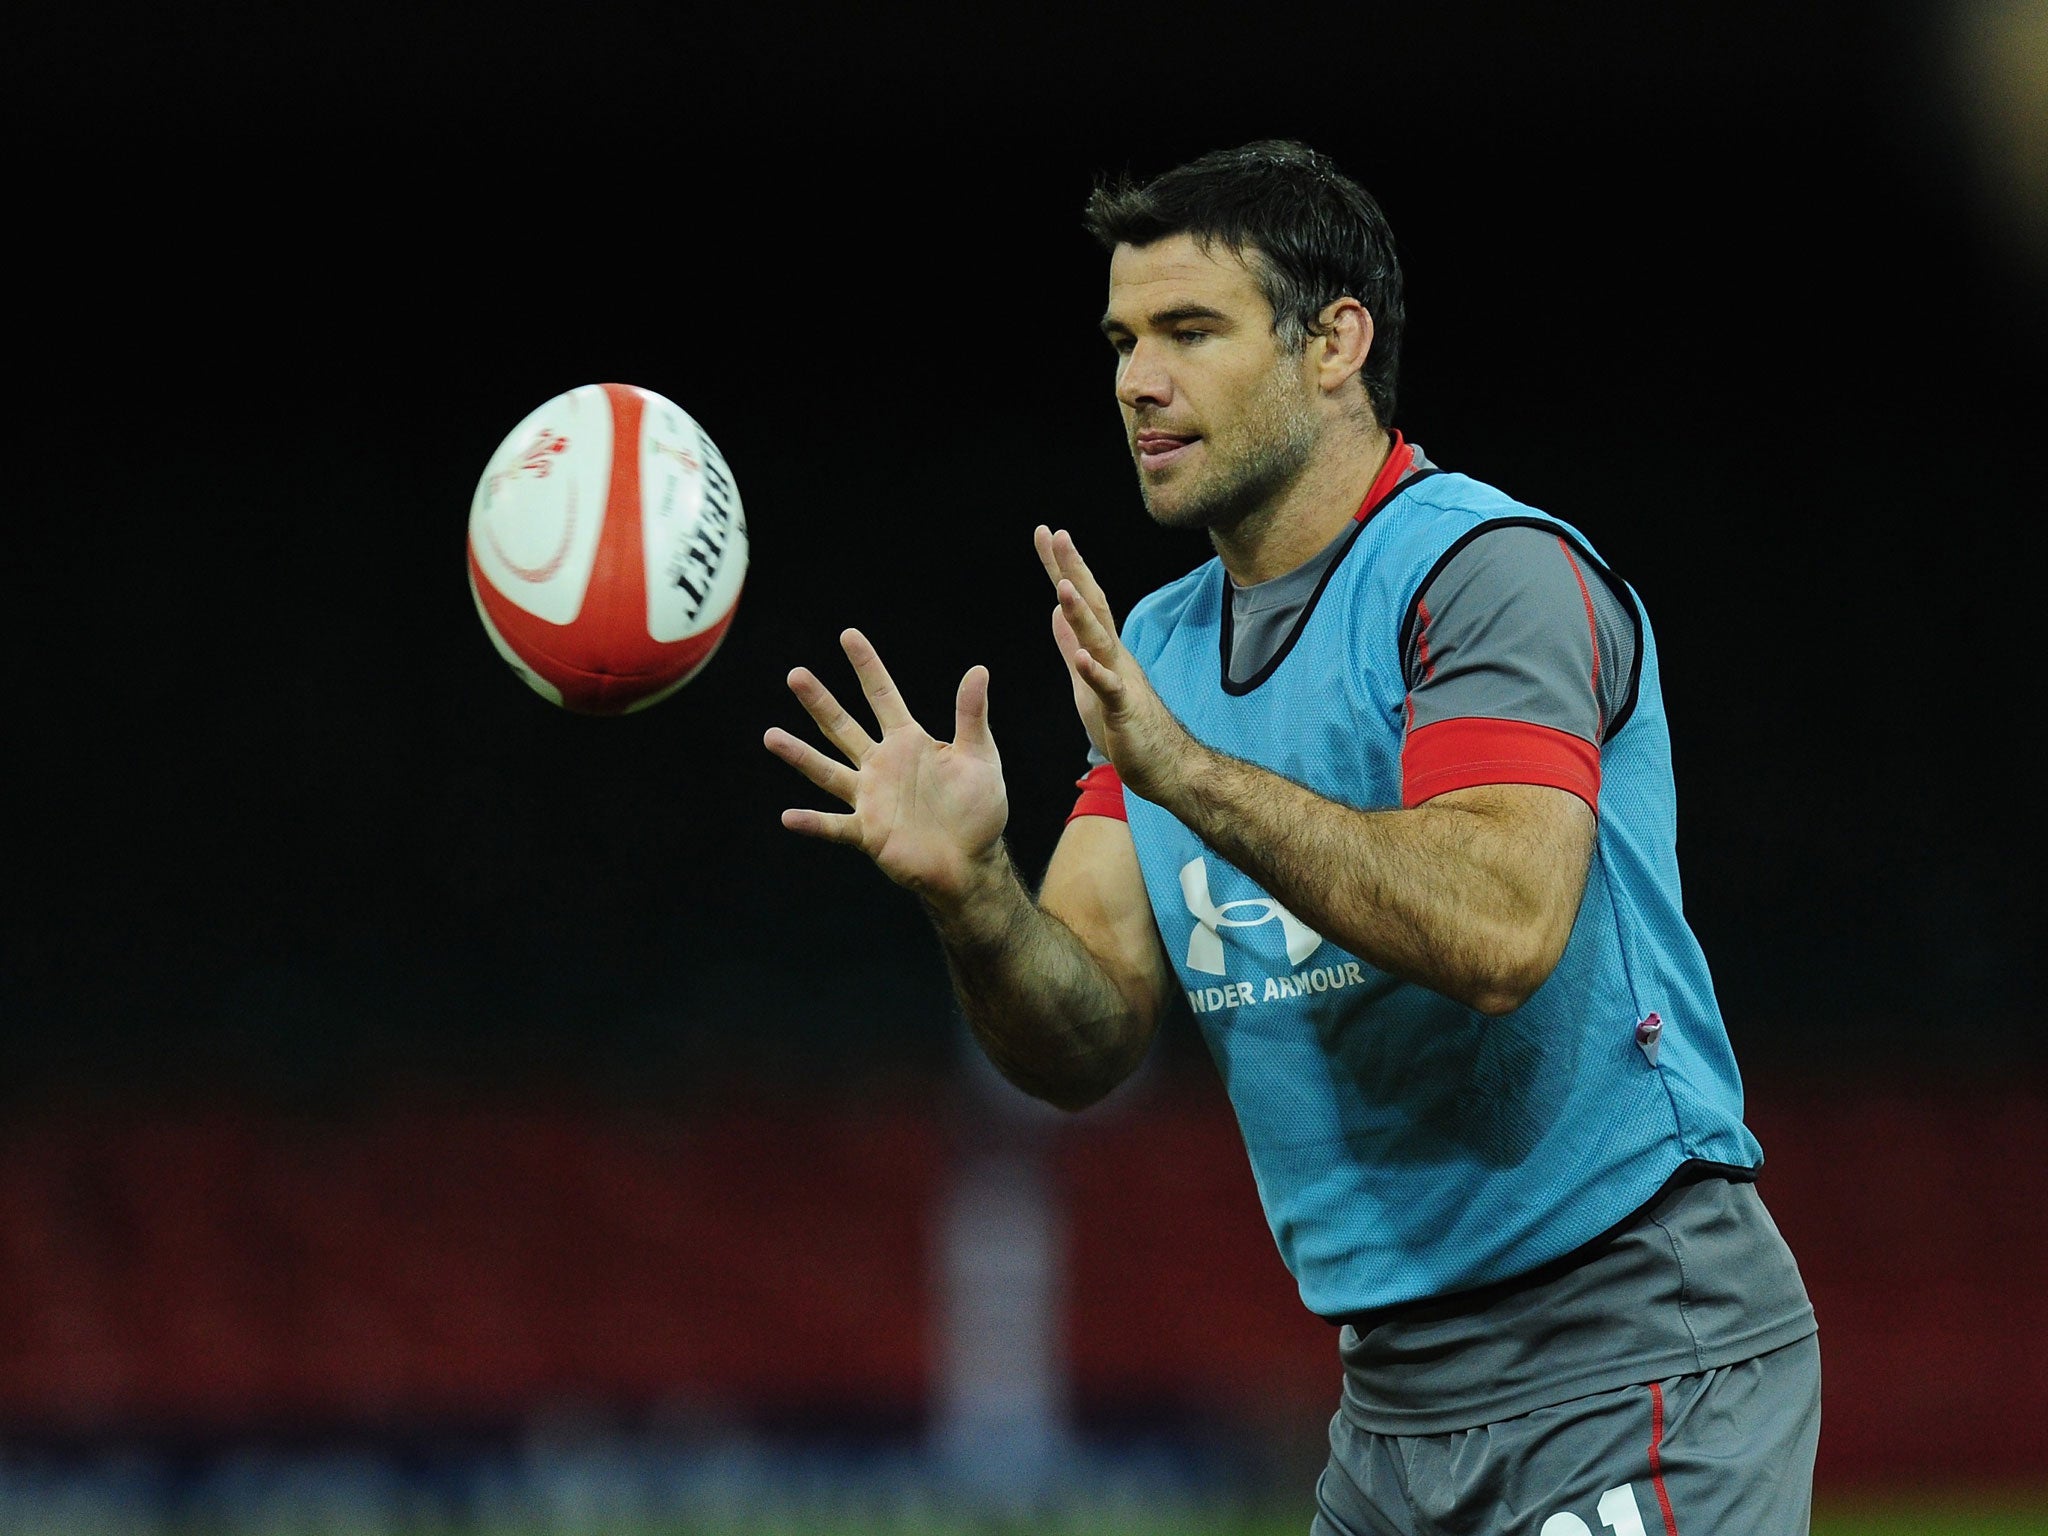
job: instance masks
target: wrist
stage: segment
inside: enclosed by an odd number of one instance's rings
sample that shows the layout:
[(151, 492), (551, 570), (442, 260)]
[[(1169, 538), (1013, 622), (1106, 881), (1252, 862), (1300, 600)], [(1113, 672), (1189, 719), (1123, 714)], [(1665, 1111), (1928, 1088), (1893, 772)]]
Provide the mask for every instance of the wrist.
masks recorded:
[(989, 849), (964, 859), (955, 877), (943, 883), (919, 887), (917, 894), (937, 927), (948, 940), (967, 944), (992, 941), (1006, 931), (1013, 916), (1009, 909), (1024, 892), (1005, 844), (1000, 838)]
[(1184, 813), (1200, 800), (1200, 783), (1215, 755), (1189, 734), (1177, 721), (1169, 718), (1168, 727), (1156, 749), (1146, 759), (1137, 773), (1121, 774), (1126, 784), (1142, 797), (1186, 820)]

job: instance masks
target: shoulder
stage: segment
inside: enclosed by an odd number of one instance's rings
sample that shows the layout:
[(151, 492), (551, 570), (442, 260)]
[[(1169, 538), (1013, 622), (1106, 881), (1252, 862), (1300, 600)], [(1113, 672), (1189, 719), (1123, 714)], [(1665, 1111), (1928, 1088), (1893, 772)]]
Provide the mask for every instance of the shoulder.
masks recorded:
[(1524, 525), (1539, 529), (1552, 527), (1554, 520), (1485, 483), (1459, 473), (1432, 470), (1405, 483), (1374, 512), (1365, 525), (1362, 551), (1346, 560), (1350, 599), (1363, 612), (1392, 612), (1403, 629), (1411, 618), (1417, 598), (1457, 553), (1492, 529)]
[(1461, 473), (1440, 471), (1418, 477), (1400, 492), (1396, 503), (1405, 503), (1410, 516), (1430, 522), (1453, 537), (1494, 527), (1518, 524), (1563, 526), (1559, 520), (1491, 485)]
[(1433, 470), (1404, 483), (1367, 521), (1368, 560), (1375, 574), (1411, 594), (1444, 559), (1491, 528), (1523, 523), (1544, 527), (1556, 521), (1490, 485), (1459, 473)]
[(1447, 552), (1426, 584), (1432, 594), (1463, 590), (1503, 597), (1528, 587), (1567, 595), (1583, 585), (1583, 578), (1575, 578), (1577, 563), (1564, 527), (1546, 520), (1509, 518), (1478, 523)]
[(1556, 549), (1559, 541), (1574, 555), (1614, 581), (1610, 568), (1584, 534), (1566, 519), (1519, 500), (1493, 486), (1461, 474), (1440, 472), (1420, 480), (1406, 494), (1399, 535), (1415, 564), (1416, 589), (1434, 582), (1453, 563), (1515, 569), (1531, 552)]

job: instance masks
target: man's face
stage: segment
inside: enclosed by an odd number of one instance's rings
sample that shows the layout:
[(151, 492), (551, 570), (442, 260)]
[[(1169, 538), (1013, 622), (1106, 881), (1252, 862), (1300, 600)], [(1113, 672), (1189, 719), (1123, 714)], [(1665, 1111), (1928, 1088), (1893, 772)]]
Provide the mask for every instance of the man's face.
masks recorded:
[(1118, 353), (1116, 392), (1147, 508), (1157, 523), (1171, 527), (1228, 528), (1271, 501), (1297, 474), (1313, 452), (1320, 428), (1315, 384), (1302, 352), (1281, 350), (1273, 336), (1273, 313), (1245, 262), (1220, 244), (1205, 253), (1191, 236), (1177, 235), (1143, 247), (1119, 244), (1111, 258), (1109, 303), (1101, 326)]

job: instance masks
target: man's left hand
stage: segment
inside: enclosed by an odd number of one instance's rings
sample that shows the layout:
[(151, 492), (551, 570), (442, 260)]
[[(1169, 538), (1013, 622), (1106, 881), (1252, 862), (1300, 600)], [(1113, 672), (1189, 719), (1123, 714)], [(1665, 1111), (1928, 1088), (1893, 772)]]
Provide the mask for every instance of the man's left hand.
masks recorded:
[(1138, 663), (1121, 642), (1108, 600), (1066, 531), (1054, 532), (1042, 524), (1034, 532), (1034, 544), (1044, 569), (1054, 585), (1058, 603), (1052, 615), (1053, 634), (1072, 679), (1076, 708), (1094, 745), (1110, 761), (1128, 789), (1156, 803), (1165, 803), (1202, 750), (1157, 696)]

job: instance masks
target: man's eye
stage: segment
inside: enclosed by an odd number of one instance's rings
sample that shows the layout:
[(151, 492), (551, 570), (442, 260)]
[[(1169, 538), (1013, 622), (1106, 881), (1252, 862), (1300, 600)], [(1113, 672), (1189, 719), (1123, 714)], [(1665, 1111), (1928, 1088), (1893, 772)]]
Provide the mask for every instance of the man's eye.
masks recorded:
[(1133, 349), (1134, 343), (1132, 338), (1126, 336), (1110, 337), (1112, 348), (1119, 356), (1128, 356)]
[(1206, 339), (1211, 333), (1204, 330), (1187, 328), (1174, 331), (1174, 340), (1181, 345), (1191, 345)]

